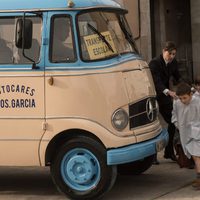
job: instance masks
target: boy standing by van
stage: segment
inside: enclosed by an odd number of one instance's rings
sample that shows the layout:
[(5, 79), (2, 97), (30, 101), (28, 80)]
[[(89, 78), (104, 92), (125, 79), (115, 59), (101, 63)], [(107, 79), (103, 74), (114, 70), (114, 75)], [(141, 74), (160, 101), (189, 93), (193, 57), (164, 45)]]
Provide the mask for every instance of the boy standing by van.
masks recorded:
[(192, 155), (192, 157), (195, 163), (196, 172), (197, 176), (195, 181), (193, 182), (192, 186), (196, 189), (200, 189), (200, 100), (192, 94), (191, 89), (189, 85), (185, 83), (182, 83), (178, 85), (176, 93), (179, 98), (179, 99), (174, 101), (173, 109), (172, 114), (172, 121), (179, 130), (180, 134), (181, 143), (185, 154), (189, 159)]

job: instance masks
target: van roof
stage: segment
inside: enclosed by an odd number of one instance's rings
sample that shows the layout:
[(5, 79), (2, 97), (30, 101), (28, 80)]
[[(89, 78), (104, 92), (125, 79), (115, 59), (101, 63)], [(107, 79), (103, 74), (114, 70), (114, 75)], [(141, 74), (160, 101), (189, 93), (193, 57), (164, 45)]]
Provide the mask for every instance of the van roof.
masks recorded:
[(121, 6), (113, 0), (1, 0), (0, 7), (0, 12), (10, 11), (14, 11), (21, 10), (21, 11), (26, 10), (56, 10), (69, 9), (68, 3), (71, 1), (73, 1), (74, 5), (71, 9), (83, 9), (89, 7), (110, 7), (121, 8)]

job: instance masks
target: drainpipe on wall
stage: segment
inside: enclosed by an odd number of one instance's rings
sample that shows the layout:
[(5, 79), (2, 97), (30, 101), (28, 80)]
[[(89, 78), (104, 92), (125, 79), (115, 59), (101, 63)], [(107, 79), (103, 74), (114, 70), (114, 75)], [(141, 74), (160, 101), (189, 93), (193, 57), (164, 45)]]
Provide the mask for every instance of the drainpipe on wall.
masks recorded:
[(137, 40), (140, 39), (141, 35), (141, 22), (140, 18), (141, 20), (140, 9), (140, 0), (138, 0), (138, 19), (139, 31), (138, 36), (133, 39)]

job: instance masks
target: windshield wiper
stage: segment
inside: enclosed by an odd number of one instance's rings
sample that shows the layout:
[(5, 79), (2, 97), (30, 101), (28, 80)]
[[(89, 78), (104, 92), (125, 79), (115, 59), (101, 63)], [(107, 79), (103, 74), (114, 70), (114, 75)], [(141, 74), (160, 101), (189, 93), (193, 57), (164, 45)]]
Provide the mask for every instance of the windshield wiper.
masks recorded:
[(106, 40), (105, 36), (102, 35), (95, 27), (88, 23), (87, 22), (88, 27), (101, 38), (101, 39), (114, 54), (114, 51), (112, 47), (108, 41)]
[(119, 20), (119, 24), (122, 30), (125, 34), (125, 37), (129, 42), (135, 50), (138, 54), (138, 51), (135, 45), (134, 41), (132, 37), (132, 35), (127, 29), (125, 23), (122, 19), (120, 15), (118, 18)]
[[(120, 44), (120, 40), (115, 31), (109, 23), (109, 19), (104, 15), (105, 14), (101, 12), (100, 14), (102, 18), (107, 25), (114, 35), (118, 43)], [(117, 49), (117, 53), (120, 54), (118, 51)]]

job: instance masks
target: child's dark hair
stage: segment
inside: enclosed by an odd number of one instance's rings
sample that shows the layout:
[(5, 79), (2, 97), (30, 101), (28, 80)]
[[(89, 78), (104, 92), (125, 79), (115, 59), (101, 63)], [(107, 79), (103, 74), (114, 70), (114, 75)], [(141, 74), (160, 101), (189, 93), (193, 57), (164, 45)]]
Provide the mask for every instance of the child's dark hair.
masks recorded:
[(179, 84), (178, 85), (176, 91), (176, 95), (179, 96), (184, 95), (188, 94), (187, 95), (191, 94), (191, 86), (188, 84), (184, 82), (183, 82)]

